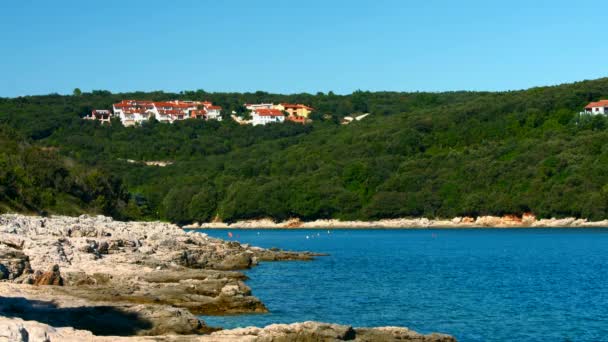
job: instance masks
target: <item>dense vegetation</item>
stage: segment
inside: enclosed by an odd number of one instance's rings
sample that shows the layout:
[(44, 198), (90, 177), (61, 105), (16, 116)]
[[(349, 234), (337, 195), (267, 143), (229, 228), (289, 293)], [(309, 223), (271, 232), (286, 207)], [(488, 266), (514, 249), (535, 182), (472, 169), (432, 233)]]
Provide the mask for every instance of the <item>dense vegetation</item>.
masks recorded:
[[(102, 91), (65, 96), (55, 95), (0, 99), (0, 209), (73, 213), (78, 212), (99, 212), (130, 219), (162, 219), (181, 222), (271, 217), (279, 220), (295, 216), (307, 220), (319, 218), (364, 219), (416, 216), (437, 217), (532, 212), (542, 217), (576, 216), (597, 219), (608, 217), (608, 120), (603, 116), (578, 115), (586, 103), (608, 96), (608, 78), (564, 85), (509, 92), (457, 92), (435, 93), (356, 92), (345, 96), (330, 94), (208, 93), (201, 91), (172, 94), (162, 92), (118, 94)], [(112, 103), (127, 98), (159, 100), (172, 99), (210, 100), (224, 107), (226, 112), (242, 113), (244, 102), (293, 102), (309, 104), (317, 109), (314, 124), (303, 126), (291, 123), (261, 127), (240, 126), (228, 119), (221, 123), (188, 120), (171, 125), (150, 122), (139, 128), (126, 128), (116, 123), (108, 127), (79, 118), (93, 108), (109, 108)], [(338, 124), (342, 117), (355, 112), (372, 112), (367, 119), (346, 126)], [(126, 161), (164, 160), (175, 162), (164, 168)]]
[(43, 148), (29, 144), (17, 133), (5, 126), (0, 126), (0, 211), (26, 211), (24, 212), (75, 214), (90, 211), (121, 217), (120, 211), (128, 204), (129, 196), (117, 177), (107, 175), (97, 169), (81, 165), (68, 158), (58, 155), (54, 148)]

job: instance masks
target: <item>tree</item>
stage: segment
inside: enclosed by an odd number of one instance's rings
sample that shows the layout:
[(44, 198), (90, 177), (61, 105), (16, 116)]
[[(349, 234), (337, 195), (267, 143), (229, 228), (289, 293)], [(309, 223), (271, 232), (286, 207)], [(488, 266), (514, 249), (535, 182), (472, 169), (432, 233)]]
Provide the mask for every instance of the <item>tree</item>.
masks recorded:
[(353, 92), (351, 98), (352, 98), (351, 103), (352, 101), (353, 108), (356, 112), (360, 112), (364, 113), (368, 111), (368, 101), (367, 97), (368, 93), (360, 90), (356, 90), (358, 91)]
[[(409, 216), (454, 216), (532, 212), (539, 217), (576, 215), (598, 220), (608, 216), (608, 172), (608, 121), (604, 115), (576, 115), (588, 103), (608, 96), (608, 79), (510, 92), (465, 92), (421, 93), (357, 91), (349, 95), (326, 94), (212, 93), (185, 91), (183, 95), (158, 91), (117, 94), (99, 90), (72, 96), (54, 95), (0, 98), (0, 210), (77, 214), (104, 212), (117, 218), (142, 219), (162, 219), (184, 223), (192, 220), (207, 221), (217, 215), (225, 220), (271, 217), (276, 220), (297, 216), (307, 221), (322, 218), (374, 219)], [(222, 122), (195, 120), (166, 124), (151, 121), (140, 127), (123, 127), (117, 117), (108, 126), (80, 119), (78, 115), (96, 108), (107, 108), (124, 98), (160, 101), (187, 97), (215, 102), (225, 108), (224, 113), (247, 113), (242, 104), (260, 101), (302, 103), (316, 108), (310, 125), (285, 124), (253, 127), (226, 120)], [(378, 113), (352, 125), (333, 124), (345, 115), (367, 110)], [(127, 163), (128, 159), (173, 161), (168, 167), (152, 167), (139, 162)]]
[(190, 186), (183, 186), (185, 187), (174, 188), (167, 193), (161, 205), (161, 217), (180, 224), (188, 223), (193, 221), (191, 214), (190, 216), (189, 206), (195, 190)]
[(202, 185), (198, 193), (192, 197), (188, 210), (191, 218), (196, 221), (201, 222), (207, 222), (211, 220), (215, 216), (217, 209), (217, 195), (215, 190), (213, 186), (207, 185)]
[(82, 91), (78, 88), (75, 88), (73, 91), (73, 95), (76, 96), (80, 96), (82, 95)]

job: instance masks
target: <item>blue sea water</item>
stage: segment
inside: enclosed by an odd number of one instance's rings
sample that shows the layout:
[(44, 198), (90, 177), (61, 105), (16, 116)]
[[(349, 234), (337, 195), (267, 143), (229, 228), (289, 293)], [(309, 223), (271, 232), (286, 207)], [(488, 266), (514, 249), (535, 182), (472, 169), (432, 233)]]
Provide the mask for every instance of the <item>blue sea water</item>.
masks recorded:
[[(234, 240), (259, 246), (330, 253), (311, 262), (267, 262), (245, 272), (251, 278), (246, 282), (271, 311), (267, 314), (202, 317), (208, 324), (225, 327), (262, 326), (273, 323), (287, 323), (312, 320), (362, 326), (404, 326), (423, 333), (442, 332), (453, 335), (460, 341), (608, 341), (608, 229), (420, 229), (416, 230), (330, 230), (252, 230), (231, 230)], [(228, 230), (207, 230), (208, 235), (227, 239)]]

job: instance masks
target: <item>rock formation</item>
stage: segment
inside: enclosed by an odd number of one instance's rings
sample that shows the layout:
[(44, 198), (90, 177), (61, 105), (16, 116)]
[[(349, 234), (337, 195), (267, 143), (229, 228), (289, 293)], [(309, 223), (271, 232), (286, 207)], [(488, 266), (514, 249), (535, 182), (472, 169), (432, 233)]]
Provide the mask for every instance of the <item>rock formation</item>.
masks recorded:
[(365, 328), (354, 328), (350, 326), (309, 321), (309, 322), (286, 324), (273, 324), (263, 328), (258, 328), (252, 327), (214, 332), (209, 337), (214, 341), (254, 341), (258, 342), (325, 341), (358, 341), (362, 342), (387, 341), (447, 342), (457, 341), (452, 337), (447, 335), (434, 333), (427, 335), (423, 335), (405, 328), (397, 327)]
[(323, 341), (346, 340), (453, 341), (451, 337), (443, 335), (421, 335), (403, 328), (356, 329), (346, 326), (310, 322), (221, 331), (206, 325), (194, 315), (201, 314), (226, 314), (266, 312), (266, 307), (252, 295), (244, 274), (237, 271), (254, 266), (260, 261), (311, 260), (319, 254), (259, 248), (209, 237), (205, 234), (184, 230), (173, 224), (154, 222), (119, 222), (103, 216), (57, 217), (46, 218), (17, 215), (0, 215), (0, 341), (140, 341)]
[(71, 328), (58, 328), (34, 321), (25, 321), (21, 319), (0, 317), (0, 341), (6, 340), (14, 342), (39, 341), (49, 342), (54, 341), (85, 341), (96, 342), (127, 341), (131, 342), (144, 341), (153, 341), (160, 342), (164, 341), (181, 342), (191, 341), (200, 342), (312, 342), (326, 341), (383, 342), (397, 341), (404, 342), (452, 342), (457, 341), (452, 337), (447, 335), (434, 333), (427, 335), (420, 334), (405, 328), (393, 327), (369, 328), (354, 328), (349, 326), (316, 322), (310, 322), (287, 324), (275, 324), (262, 328), (252, 327), (220, 331), (205, 335), (189, 335), (122, 337), (118, 336), (97, 336), (88, 331)]
[[(102, 311), (108, 315), (108, 331), (98, 328), (102, 334), (147, 335), (172, 333), (185, 334), (212, 331), (196, 318), (195, 314), (230, 314), (268, 311), (256, 297), (251, 295), (251, 289), (243, 282), (246, 278), (242, 273), (234, 271), (251, 267), (263, 260), (311, 260), (315, 254), (269, 250), (211, 238), (203, 234), (184, 231), (177, 226), (165, 223), (119, 222), (106, 217), (58, 217), (46, 218), (17, 215), (1, 215), (0, 220), (0, 278), (6, 282), (0, 282), (0, 313), (8, 316), (15, 315), (21, 311), (30, 311), (26, 317), (35, 321), (55, 314), (76, 320)], [(122, 317), (138, 329), (124, 329), (111, 323), (111, 317)]]

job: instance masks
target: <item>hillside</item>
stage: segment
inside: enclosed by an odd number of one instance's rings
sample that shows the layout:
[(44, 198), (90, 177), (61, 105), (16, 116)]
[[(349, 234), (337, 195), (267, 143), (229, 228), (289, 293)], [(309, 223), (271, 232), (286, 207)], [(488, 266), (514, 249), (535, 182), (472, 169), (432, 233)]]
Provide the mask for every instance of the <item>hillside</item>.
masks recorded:
[(121, 208), (127, 204), (129, 197), (119, 178), (106, 174), (95, 168), (83, 165), (71, 159), (64, 157), (57, 153), (56, 148), (33, 145), (27, 141), (16, 132), (5, 126), (0, 125), (0, 212), (15, 211), (42, 214), (63, 214), (76, 215), (84, 213), (96, 213), (112, 215), (120, 217)]
[[(72, 96), (55, 95), (0, 99), (0, 127), (15, 134), (2, 134), (1, 156), (10, 156), (11, 169), (18, 165), (28, 170), (52, 170), (59, 165), (78, 165), (68, 172), (102, 175), (112, 191), (99, 200), (103, 191), (93, 186), (74, 191), (74, 187), (51, 183), (55, 176), (50, 172), (37, 174), (37, 180), (23, 185), (40, 195), (52, 189), (46, 200), (28, 199), (29, 194), (16, 196), (3, 166), (0, 176), (0, 210), (70, 211), (103, 212), (122, 218), (141, 219), (163, 219), (181, 223), (210, 220), (215, 217), (229, 221), (247, 218), (271, 217), (277, 219), (297, 217), (307, 220), (320, 218), (369, 219), (418, 216), (435, 217), (533, 212), (539, 217), (570, 216), (598, 219), (608, 218), (608, 120), (603, 116), (578, 116), (586, 103), (608, 96), (608, 78), (569, 84), (508, 92), (458, 92), (432, 93), (356, 92), (350, 95), (316, 94), (277, 95), (260, 92), (246, 94), (191, 92), (172, 94), (162, 92), (118, 94), (100, 91)], [(240, 126), (230, 121), (220, 123), (188, 120), (171, 125), (152, 122), (141, 127), (103, 126), (79, 118), (93, 108), (105, 108), (125, 98), (160, 100), (173, 99), (210, 100), (230, 111), (240, 111), (244, 102), (284, 102), (305, 103), (317, 109), (314, 124), (303, 126), (290, 123), (260, 127)], [(340, 118), (351, 113), (368, 111), (373, 114), (362, 121), (345, 126), (338, 124)], [(126, 162), (127, 158), (138, 161), (173, 160), (172, 166), (160, 167)], [(36, 152), (29, 160), (19, 145)], [(52, 167), (37, 164), (50, 159)]]

